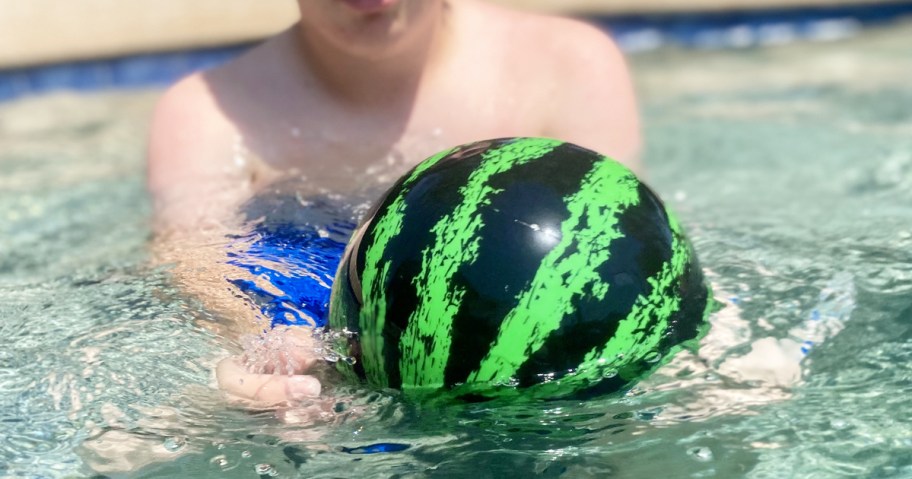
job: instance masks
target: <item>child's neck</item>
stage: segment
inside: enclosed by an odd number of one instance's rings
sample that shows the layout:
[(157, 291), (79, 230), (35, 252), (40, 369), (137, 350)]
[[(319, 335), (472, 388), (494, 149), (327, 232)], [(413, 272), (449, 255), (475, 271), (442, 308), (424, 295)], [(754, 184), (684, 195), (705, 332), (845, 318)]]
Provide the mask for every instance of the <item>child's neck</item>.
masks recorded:
[(435, 24), (424, 26), (422, 30), (412, 32), (402, 45), (397, 45), (394, 51), (380, 52), (374, 56), (360, 52), (346, 51), (328, 42), (308, 38), (305, 33), (298, 31), (297, 49), (308, 70), (323, 86), (330, 95), (354, 107), (382, 108), (413, 100), (422, 83), (446, 55), (446, 49), (450, 43), (451, 29), (441, 20)]

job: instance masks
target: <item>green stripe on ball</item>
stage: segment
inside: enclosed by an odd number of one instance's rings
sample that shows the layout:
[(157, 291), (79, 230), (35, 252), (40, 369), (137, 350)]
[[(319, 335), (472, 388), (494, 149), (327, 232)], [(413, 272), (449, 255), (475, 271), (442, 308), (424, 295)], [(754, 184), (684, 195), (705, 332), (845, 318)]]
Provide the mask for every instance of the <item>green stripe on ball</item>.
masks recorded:
[(416, 395), (446, 390), (470, 400), (503, 396), (556, 397), (608, 393), (625, 389), (668, 360), (683, 345), (694, 344), (705, 331), (710, 294), (695, 256), (676, 219), (653, 193), (624, 166), (595, 152), (556, 140), (533, 138), (508, 138), (464, 145), (431, 157), (410, 172), (385, 195), (357, 231), (343, 259), (333, 288), (330, 328), (357, 332), (346, 345), (356, 364), (339, 363), (339, 369), (376, 387), (394, 387)]

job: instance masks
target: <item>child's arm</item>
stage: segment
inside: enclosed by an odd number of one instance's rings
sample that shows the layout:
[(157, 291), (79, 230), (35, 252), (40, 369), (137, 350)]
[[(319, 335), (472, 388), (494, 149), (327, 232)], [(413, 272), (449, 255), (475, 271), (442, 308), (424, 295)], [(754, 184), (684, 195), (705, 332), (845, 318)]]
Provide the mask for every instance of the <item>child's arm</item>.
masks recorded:
[[(226, 252), (227, 235), (240, 233), (241, 220), (237, 216), (238, 207), (253, 194), (257, 177), (264, 178), (245, 157), (238, 136), (219, 114), (202, 77), (197, 75), (183, 81), (168, 91), (157, 105), (150, 132), (148, 158), (148, 187), (155, 205), (155, 238), (153, 244), (154, 260), (159, 263), (173, 265), (172, 276), (182, 290), (202, 301), (206, 308), (216, 313), (221, 321), (205, 324), (221, 336), (234, 340), (244, 335), (259, 335), (270, 326), (259, 310), (240, 297), (228, 280), (246, 277), (244, 271), (229, 264)], [(241, 398), (270, 403), (277, 403), (320, 395), (320, 382), (313, 377), (301, 375), (315, 363), (309, 332), (297, 331), (288, 335), (286, 358), (293, 375), (256, 374), (246, 370), (244, 357), (227, 358), (220, 363), (216, 371), (219, 387)]]

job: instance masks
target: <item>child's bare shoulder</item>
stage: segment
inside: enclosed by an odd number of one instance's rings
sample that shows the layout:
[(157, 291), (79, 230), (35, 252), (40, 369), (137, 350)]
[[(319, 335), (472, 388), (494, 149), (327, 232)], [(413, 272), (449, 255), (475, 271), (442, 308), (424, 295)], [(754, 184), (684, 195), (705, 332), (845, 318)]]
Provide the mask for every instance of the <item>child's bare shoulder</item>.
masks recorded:
[(278, 48), (276, 39), (270, 39), (250, 49), (226, 63), (206, 71), (189, 75), (166, 90), (157, 103), (153, 119), (153, 134), (157, 130), (171, 131), (176, 129), (183, 130), (182, 126), (195, 125), (196, 135), (205, 133), (209, 130), (218, 127), (224, 128), (227, 120), (224, 116), (222, 104), (226, 101), (226, 96), (245, 94), (254, 94), (263, 88), (249, 88), (262, 82), (263, 71), (270, 68)]
[(470, 0), (465, 3), (466, 18), (477, 27), (499, 36), (500, 44), (512, 54), (544, 64), (561, 67), (590, 67), (623, 63), (623, 57), (614, 42), (605, 31), (589, 23), (571, 18), (514, 10), (495, 5)]
[(206, 132), (199, 130), (214, 127), (216, 122), (222, 115), (217, 95), (223, 95), (224, 85), (244, 82), (247, 71), (256, 69), (255, 63), (261, 62), (260, 57), (265, 56), (260, 52), (268, 47), (264, 45), (255, 47), (226, 63), (206, 71), (192, 74), (182, 79), (167, 89), (158, 100), (153, 117), (152, 131), (173, 132), (183, 130), (182, 126), (195, 125), (196, 135)]
[(196, 122), (200, 116), (210, 113), (214, 106), (214, 103), (202, 73), (195, 73), (182, 79), (167, 89), (159, 98), (156, 104), (153, 116), (153, 134), (156, 130), (165, 129), (175, 129), (175, 123)]
[(475, 50), (498, 48), (498, 64), (511, 85), (520, 85), (526, 98), (535, 105), (543, 119), (542, 135), (561, 138), (613, 156), (639, 172), (639, 132), (637, 108), (633, 86), (624, 56), (606, 32), (595, 26), (573, 19), (516, 11), (468, 0), (465, 4), (466, 31), (477, 30)]
[(257, 51), (260, 47), (256, 47), (225, 64), (204, 72), (197, 72), (182, 79), (167, 89), (158, 100), (153, 113), (148, 144), (148, 184), (153, 191), (163, 188), (178, 180), (209, 178), (216, 163), (230, 157), (237, 133), (237, 127), (224, 111), (224, 92), (225, 88), (215, 86), (243, 82), (244, 71), (251, 69), (250, 63), (255, 63), (260, 55)]
[(218, 124), (215, 106), (202, 75), (198, 73), (183, 79), (165, 91), (156, 104), (152, 118), (148, 143), (148, 173), (147, 180), (151, 190), (156, 191), (164, 189), (177, 178), (184, 175), (188, 169), (197, 169), (199, 161), (189, 161), (194, 158), (201, 158), (201, 150), (211, 148), (211, 143), (206, 141), (211, 135), (214, 125)]

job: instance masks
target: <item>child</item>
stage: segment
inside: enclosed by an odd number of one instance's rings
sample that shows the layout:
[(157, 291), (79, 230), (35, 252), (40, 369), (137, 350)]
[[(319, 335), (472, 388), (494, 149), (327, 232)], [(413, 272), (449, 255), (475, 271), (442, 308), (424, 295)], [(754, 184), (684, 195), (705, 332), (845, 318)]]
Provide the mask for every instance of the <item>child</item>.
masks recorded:
[[(240, 204), (279, 178), (302, 174), (322, 188), (345, 195), (385, 165), (403, 169), (444, 148), (481, 139), (512, 136), (541, 136), (559, 138), (612, 156), (639, 172), (637, 157), (640, 139), (634, 94), (623, 58), (608, 36), (593, 27), (571, 20), (510, 11), (473, 0), (297, 0), (302, 19), (296, 25), (220, 68), (187, 78), (166, 92), (155, 111), (149, 147), (148, 184), (155, 200), (160, 250), (165, 259), (178, 263), (174, 274), (194, 275), (204, 263), (226, 272), (232, 268), (224, 256), (199, 254), (183, 257), (173, 245), (180, 238), (224, 235)], [(275, 403), (320, 395), (320, 381), (302, 374), (316, 361), (308, 333), (292, 331), (294, 374), (286, 376), (249, 371), (236, 359), (223, 360), (216, 371), (221, 388), (246, 399)], [(222, 285), (191, 278), (183, 284), (245, 329), (257, 328), (256, 315)]]

